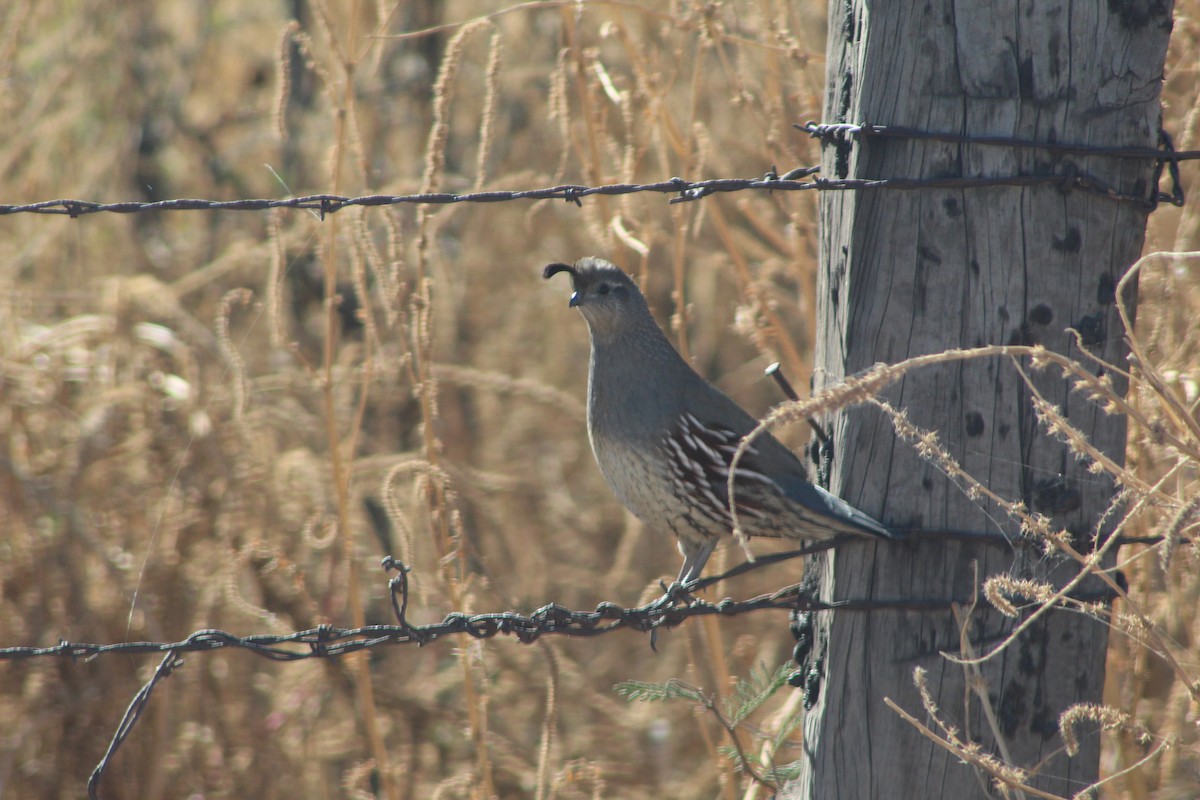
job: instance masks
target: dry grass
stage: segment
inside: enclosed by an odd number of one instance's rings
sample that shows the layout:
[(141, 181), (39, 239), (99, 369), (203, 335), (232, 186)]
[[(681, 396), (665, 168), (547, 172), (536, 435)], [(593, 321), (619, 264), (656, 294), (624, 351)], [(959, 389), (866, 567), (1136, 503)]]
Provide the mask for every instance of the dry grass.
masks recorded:
[[(23, 215), (0, 219), (0, 645), (175, 639), (209, 626), (242, 634), (391, 620), (379, 555), (391, 553), (414, 566), (413, 622), (433, 622), (447, 613), (636, 601), (679, 565), (671, 543), (640, 534), (595, 471), (581, 420), (588, 338), (562, 291), (538, 279), (542, 264), (602, 253), (639, 274), (656, 312), (700, 369), (757, 412), (781, 399), (760, 368), (779, 358), (793, 378), (809, 375), (816, 246), (813, 195), (729, 195), (669, 207), (659, 194), (552, 203), (343, 210), (322, 223), (304, 212), (99, 215), (80, 220)], [(82, 10), (54, 0), (13, 0), (0, 6), (0, 110), (10, 120), (0, 150), (5, 202), (65, 197), (107, 200), (460, 190), (761, 174), (817, 161), (815, 148), (789, 125), (822, 116), (824, 6), (753, 0), (717, 5), (526, 2), (499, 16), (489, 2), (308, 4), (298, 26), (276, 4), (107, 2)], [(378, 651), (365, 658), (280, 665), (232, 651), (192, 657), (160, 689), (105, 779), (112, 796), (332, 796), (735, 797), (749, 784), (721, 755), (722, 727), (686, 703), (629, 704), (611, 691), (617, 681), (680, 679), (718, 695), (758, 663), (782, 664), (791, 648), (780, 618), (763, 616), (666, 634), (656, 656), (636, 634), (523, 646), (509, 639)], [(1199, 676), (1196, 552), (1187, 546), (1170, 558), (1124, 556), (1133, 595), (1182, 670), (1155, 656), (1152, 637), (1113, 637), (1108, 703), (1175, 748), (1105, 787), (1112, 798), (1189, 797), (1199, 792), (1196, 713), (1185, 675)], [(128, 702), (156, 660), (103, 658), (84, 664), (48, 659), (0, 666), (0, 791), (15, 797), (78, 796)], [(1156, 379), (1135, 382), (1146, 425), (1131, 425), (1129, 471), (1178, 500), (1196, 494), (1195, 463), (1169, 442), (1187, 422), (1159, 409), (1166, 391), (1195, 413), (1200, 356), (1198, 260), (1155, 259), (1143, 266), (1139, 333)], [(1182, 147), (1197, 147), (1197, 30), (1182, 2), (1169, 64), (1167, 125)], [(1154, 215), (1149, 250), (1197, 250), (1196, 205)], [(795, 719), (795, 699), (784, 692), (752, 718), (738, 747), (775, 752), (772, 735)], [(1129, 724), (1111, 737), (1104, 767), (1114, 774), (1146, 754)], [(332, 285), (343, 301), (331, 310), (321, 299)], [(775, 761), (797, 757), (785, 736)]]

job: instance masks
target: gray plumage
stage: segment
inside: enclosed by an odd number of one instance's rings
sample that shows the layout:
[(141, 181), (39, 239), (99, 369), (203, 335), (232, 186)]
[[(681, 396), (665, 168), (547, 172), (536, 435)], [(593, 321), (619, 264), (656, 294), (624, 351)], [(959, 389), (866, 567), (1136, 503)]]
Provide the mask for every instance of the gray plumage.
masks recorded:
[[(545, 279), (564, 271), (571, 275), (574, 291), (569, 306), (580, 309), (589, 327), (591, 346), (587, 413), (590, 442), (601, 473), (619, 500), (649, 528), (673, 531), (685, 559), (678, 579), (685, 583), (698, 577), (720, 536), (732, 532), (727, 490), (728, 467), (741, 440), (758, 422), (712, 384), (703, 379), (683, 360), (654, 321), (643, 294), (626, 273), (601, 258), (583, 258), (573, 265), (551, 264), (542, 271)], [(878, 522), (806, 480), (804, 466), (793, 453), (768, 433), (758, 436), (738, 462), (734, 485), (739, 521), (746, 535), (820, 540), (844, 532), (892, 539), (893, 533)]]

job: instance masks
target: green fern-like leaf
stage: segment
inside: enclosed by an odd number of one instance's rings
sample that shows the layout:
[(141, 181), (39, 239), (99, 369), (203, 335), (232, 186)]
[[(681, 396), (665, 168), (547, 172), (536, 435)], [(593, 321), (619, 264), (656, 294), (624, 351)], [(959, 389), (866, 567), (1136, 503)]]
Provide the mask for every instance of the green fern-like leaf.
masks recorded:
[(741, 773), (745, 772), (745, 765), (736, 748), (731, 745), (723, 744), (716, 748), (718, 753), (726, 759), (733, 765), (736, 772)]
[(749, 677), (738, 681), (733, 694), (726, 703), (726, 714), (732, 726), (736, 726), (768, 700), (786, 681), (793, 669), (792, 665), (785, 663), (772, 672), (764, 663), (751, 668)]
[(683, 699), (704, 704), (706, 700), (701, 691), (695, 687), (680, 681), (673, 679), (662, 683), (634, 681), (624, 681), (616, 684), (614, 688), (617, 693), (629, 700), (647, 702), (658, 702), (674, 699)]
[(772, 768), (764, 772), (763, 777), (766, 780), (777, 785), (782, 785), (799, 777), (802, 767), (802, 762), (798, 760), (779, 767)]

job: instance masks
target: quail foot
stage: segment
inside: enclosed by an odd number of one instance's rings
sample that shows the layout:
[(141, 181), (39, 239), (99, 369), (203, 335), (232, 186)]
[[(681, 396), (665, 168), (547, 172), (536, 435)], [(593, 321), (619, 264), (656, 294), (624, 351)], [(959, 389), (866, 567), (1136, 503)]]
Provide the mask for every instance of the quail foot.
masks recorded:
[[(733, 531), (727, 491), (730, 464), (742, 438), (758, 424), (755, 419), (686, 364), (654, 321), (642, 292), (627, 274), (606, 260), (588, 256), (571, 265), (558, 263), (543, 268), (544, 279), (565, 271), (571, 277), (574, 291), (568, 304), (582, 313), (590, 333), (591, 345), (587, 415), (590, 442), (601, 473), (619, 501), (651, 529), (674, 533), (684, 560), (678, 579), (684, 585), (698, 578), (719, 539)], [(880, 523), (806, 480), (804, 467), (795, 454), (767, 432), (754, 439), (737, 463), (734, 480), (735, 505), (742, 529), (748, 536), (819, 540), (845, 533), (888, 539), (896, 535)]]

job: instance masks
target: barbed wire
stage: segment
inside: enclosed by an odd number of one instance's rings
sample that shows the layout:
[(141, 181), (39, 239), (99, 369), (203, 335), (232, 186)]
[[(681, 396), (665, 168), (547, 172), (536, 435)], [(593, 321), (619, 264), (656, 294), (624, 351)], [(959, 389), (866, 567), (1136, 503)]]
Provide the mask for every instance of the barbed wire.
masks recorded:
[(893, 608), (912, 610), (943, 610), (966, 598), (929, 601), (855, 602), (823, 603), (803, 594), (800, 583), (742, 601), (727, 598), (712, 604), (691, 594), (741, 574), (836, 546), (844, 540), (832, 539), (791, 551), (761, 557), (720, 574), (689, 584), (684, 592), (680, 586), (670, 587), (660, 599), (631, 609), (612, 602), (602, 602), (592, 611), (573, 611), (552, 602), (527, 615), (512, 611), (475, 614), (450, 613), (441, 622), (414, 626), (407, 619), (409, 567), (388, 556), (382, 562), (385, 570), (397, 572), (389, 583), (396, 624), (341, 628), (329, 625), (283, 634), (258, 634), (240, 636), (218, 629), (198, 630), (179, 642), (125, 642), (109, 644), (63, 642), (51, 647), (9, 647), (0, 649), (0, 661), (49, 656), (88, 659), (110, 654), (187, 653), (237, 647), (276, 662), (339, 656), (388, 644), (428, 644), (451, 635), (467, 635), (478, 640), (509, 634), (528, 645), (543, 635), (598, 636), (624, 628), (642, 632), (675, 627), (690, 618), (715, 615), (732, 616), (769, 609), (842, 610)]
[(107, 203), (74, 199), (56, 199), (23, 204), (0, 204), (0, 216), (27, 213), (79, 217), (100, 213), (128, 214), (155, 211), (259, 211), (273, 209), (297, 209), (313, 211), (321, 218), (348, 207), (375, 207), (408, 204), (426, 205), (504, 202), (522, 200), (560, 200), (580, 205), (586, 197), (623, 195), (648, 192), (675, 195), (668, 203), (693, 202), (713, 194), (746, 191), (855, 191), (889, 189), (1016, 187), (1054, 185), (1064, 191), (1080, 190), (1153, 209), (1160, 201), (1181, 207), (1185, 201), (1178, 168), (1179, 161), (1200, 159), (1200, 151), (1174, 151), (1170, 135), (1160, 130), (1160, 148), (1110, 147), (1037, 141), (1006, 137), (977, 136), (923, 131), (906, 127), (865, 124), (822, 124), (811, 122), (794, 126), (815, 138), (844, 145), (853, 139), (871, 137), (909, 138), (1021, 149), (1040, 149), (1058, 153), (1155, 160), (1158, 165), (1153, 186), (1157, 187), (1164, 166), (1170, 173), (1171, 191), (1155, 191), (1149, 197), (1126, 194), (1081, 171), (1078, 166), (1068, 162), (1059, 174), (974, 177), (847, 179), (800, 179), (820, 173), (820, 166), (797, 167), (780, 174), (774, 166), (760, 178), (723, 178), (695, 181), (677, 177), (650, 183), (623, 183), (592, 186), (569, 184), (530, 189), (465, 192), (430, 192), (401, 195), (376, 194), (359, 196), (316, 194), (288, 198), (220, 200), (187, 198), (153, 201), (130, 201)]
[(223, 201), (196, 199), (179, 199), (149, 202), (136, 201), (109, 203), (62, 199), (19, 205), (0, 205), (0, 215), (27, 213), (67, 215), (73, 218), (103, 212), (124, 214), (151, 211), (184, 211), (203, 210), (256, 211), (280, 208), (312, 210), (321, 217), (351, 206), (373, 207), (406, 204), (425, 204), (484, 203), (520, 200), (563, 200), (581, 206), (583, 198), (599, 195), (606, 196), (651, 192), (679, 195), (670, 202), (690, 201), (718, 192), (731, 192), (749, 189), (798, 190), (815, 188), (811, 182), (798, 181), (795, 177), (810, 174), (820, 168), (799, 168), (779, 177), (770, 174), (760, 178), (689, 181), (677, 177), (649, 184), (563, 185), (528, 190), (424, 193), (404, 195), (369, 195), (353, 197), (327, 194), (320, 194), (281, 199), (246, 199)]
[(956, 133), (927, 131), (904, 126), (863, 123), (824, 124), (810, 121), (792, 126), (824, 142), (845, 146), (850, 140), (872, 138), (893, 138), (1018, 149), (1034, 149), (1061, 154), (1107, 157), (1140, 160), (1154, 160), (1157, 165), (1152, 185), (1158, 187), (1165, 167), (1171, 180), (1171, 192), (1155, 191), (1150, 199), (1115, 192), (1094, 179), (1085, 179), (1078, 175), (1078, 167), (1069, 163), (1063, 177), (1081, 179), (1076, 185), (1064, 184), (1064, 188), (1077, 188), (1099, 192), (1117, 199), (1146, 204), (1152, 211), (1160, 201), (1182, 207), (1186, 201), (1179, 171), (1179, 161), (1200, 159), (1200, 151), (1176, 151), (1170, 133), (1159, 127), (1159, 148), (1116, 146), (1101, 146), (1071, 143), (1042, 141), (1000, 136), (971, 136)]
[(172, 652), (166, 655), (159, 664), (150, 680), (140, 688), (131, 701), (106, 750), (89, 777), (87, 787), (89, 800), (99, 800), (99, 784), (104, 773), (116, 752), (127, 738), (149, 704), (150, 697), (157, 684), (170, 675), (176, 667), (182, 666), (183, 662), (176, 653)]
[[(727, 598), (715, 603), (695, 597), (694, 593), (736, 576), (785, 561), (830, 549), (854, 538), (846, 534), (787, 552), (764, 556), (711, 577), (665, 588), (663, 597), (639, 607), (626, 608), (611, 602), (600, 603), (594, 611), (575, 611), (551, 603), (526, 616), (515, 612), (447, 615), (440, 623), (416, 626), (407, 621), (410, 567), (389, 556), (382, 558), (383, 570), (396, 573), (389, 581), (389, 593), (397, 624), (342, 629), (330, 625), (279, 635), (258, 634), (242, 636), (214, 629), (196, 631), (180, 642), (126, 642), (103, 645), (65, 642), (53, 647), (11, 647), (0, 649), (0, 660), (17, 660), (47, 656), (89, 660), (106, 654), (165, 654), (150, 679), (134, 694), (105, 752), (88, 778), (88, 797), (98, 800), (100, 782), (107, 767), (143, 715), (158, 684), (184, 664), (180, 654), (236, 647), (273, 661), (295, 661), (313, 658), (332, 658), (388, 644), (427, 644), (451, 635), (464, 634), (480, 640), (507, 633), (528, 645), (544, 635), (595, 636), (626, 628), (651, 634), (651, 647), (658, 629), (675, 627), (692, 618), (711, 615), (732, 616), (764, 610), (788, 610), (792, 615), (792, 633), (797, 639), (795, 660), (801, 664), (809, 649), (803, 613), (824, 610), (857, 611), (944, 611), (976, 604), (979, 590), (970, 598), (819, 601), (812, 596), (812, 584), (808, 580), (742, 601)], [(960, 534), (936, 532), (941, 538), (969, 538), (994, 544), (1014, 544), (1001, 534)], [(1078, 602), (1111, 602), (1117, 595), (1106, 590), (1072, 594), (1067, 598)], [(807, 673), (798, 669), (788, 681), (794, 686), (806, 686)], [(1130, 539), (1130, 543), (1155, 544), (1152, 538)]]
[(946, 132), (937, 132), (896, 125), (842, 123), (832, 124), (810, 121), (792, 126), (820, 139), (868, 138), (872, 137), (940, 141), (949, 143), (993, 146), (1017, 149), (1036, 149), (1064, 154), (1093, 155), (1135, 159), (1155, 159), (1167, 161), (1187, 160), (1200, 158), (1200, 151), (1175, 152), (1171, 138), (1165, 130), (1159, 129), (1160, 148), (1116, 146), (1104, 146), (1032, 140), (1015, 137), (993, 136), (977, 136)]
[[(978, 597), (919, 599), (912, 598), (826, 601), (817, 600), (803, 583), (792, 584), (770, 593), (742, 600), (726, 598), (714, 603), (695, 597), (695, 593), (731, 579), (779, 563), (835, 548), (855, 538), (843, 535), (784, 552), (760, 556), (714, 576), (664, 588), (664, 596), (638, 607), (625, 607), (613, 602), (601, 602), (593, 611), (576, 611), (551, 602), (527, 615), (512, 611), (475, 614), (451, 613), (438, 623), (414, 626), (407, 621), (409, 567), (389, 556), (382, 558), (383, 569), (397, 574), (388, 582), (396, 623), (344, 628), (329, 625), (283, 634), (254, 634), (242, 636), (218, 629), (201, 629), (176, 642), (124, 642), (105, 644), (62, 641), (49, 647), (15, 646), (0, 648), (0, 662), (41, 657), (60, 657), (89, 660), (103, 655), (205, 652), (228, 648), (244, 649), (275, 662), (339, 656), (388, 644), (427, 644), (456, 634), (484, 640), (504, 633), (528, 644), (547, 634), (589, 638), (627, 628), (642, 633), (677, 627), (689, 619), (706, 616), (733, 616), (765, 610), (869, 612), (887, 610), (933, 612), (976, 601)], [(916, 540), (963, 540), (1002, 547), (1037, 546), (1034, 540), (1014, 540), (1002, 534), (953, 531), (920, 531)], [(1153, 545), (1164, 541), (1162, 536), (1132, 537), (1118, 537), (1117, 545)], [(1112, 598), (1105, 594), (1074, 599), (1104, 600)]]

